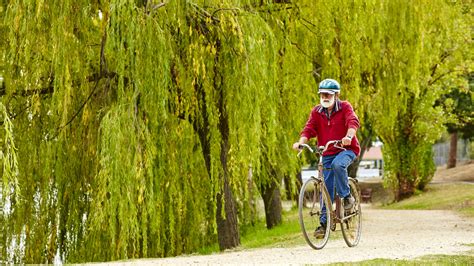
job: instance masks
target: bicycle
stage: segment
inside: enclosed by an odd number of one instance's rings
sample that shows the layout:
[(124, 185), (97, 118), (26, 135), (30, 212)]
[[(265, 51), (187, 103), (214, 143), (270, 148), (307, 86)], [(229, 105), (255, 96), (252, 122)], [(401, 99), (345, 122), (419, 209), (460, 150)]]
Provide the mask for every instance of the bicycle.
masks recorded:
[[(335, 147), (345, 150), (342, 146), (338, 146), (343, 142), (339, 140), (329, 141), (325, 146), (321, 146), (315, 151), (307, 144), (300, 145), (301, 150), (298, 154), (299, 157), (305, 147), (312, 153), (316, 153), (319, 155), (318, 172), (318, 177), (312, 176), (307, 180), (303, 184), (300, 191), (298, 206), (299, 220), (302, 232), (307, 243), (314, 249), (322, 249), (327, 243), (329, 239), (330, 231), (335, 231), (338, 223), (340, 224), (344, 240), (349, 247), (353, 247), (357, 245), (360, 239), (361, 233), (361, 217), (362, 215), (360, 203), (360, 189), (357, 180), (353, 178), (349, 177), (349, 184), (351, 193), (355, 200), (353, 208), (345, 211), (341, 199), (335, 192), (334, 197), (334, 207), (331, 201), (329, 193), (324, 180), (323, 170), (331, 170), (323, 167), (323, 154), (332, 144)], [(327, 224), (325, 234), (323, 238), (319, 240), (313, 234), (320, 223), (320, 216), (325, 212)]]

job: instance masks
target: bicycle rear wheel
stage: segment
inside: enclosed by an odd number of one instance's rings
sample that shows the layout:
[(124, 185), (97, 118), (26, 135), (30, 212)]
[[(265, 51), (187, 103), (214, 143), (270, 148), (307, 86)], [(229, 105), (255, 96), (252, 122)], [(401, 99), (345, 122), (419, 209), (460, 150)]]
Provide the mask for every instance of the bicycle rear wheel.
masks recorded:
[(350, 211), (345, 211), (344, 216), (342, 220), (341, 225), (343, 237), (346, 243), (349, 247), (353, 247), (357, 245), (360, 239), (361, 233), (361, 219), (362, 215), (360, 202), (361, 202), (360, 192), (356, 179), (349, 178), (349, 184), (351, 193), (355, 200), (354, 206)]
[[(301, 188), (299, 199), (299, 221), (303, 235), (307, 243), (314, 249), (322, 249), (326, 244), (329, 238), (331, 223), (331, 212), (326, 210), (326, 206), (329, 206), (330, 202), (328, 195), (324, 193), (323, 182), (319, 179), (311, 178), (305, 182)], [(320, 225), (320, 218), (323, 213), (326, 213), (326, 218), (327, 224), (324, 237), (318, 239), (315, 235), (315, 231)]]

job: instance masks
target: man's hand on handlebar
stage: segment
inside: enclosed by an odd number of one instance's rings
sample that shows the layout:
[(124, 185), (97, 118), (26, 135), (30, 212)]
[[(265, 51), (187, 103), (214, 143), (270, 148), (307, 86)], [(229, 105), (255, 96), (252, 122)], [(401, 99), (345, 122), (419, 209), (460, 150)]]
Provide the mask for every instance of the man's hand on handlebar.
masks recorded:
[(298, 151), (301, 150), (301, 146), (300, 148), (301, 143), (299, 142), (295, 142), (292, 147), (293, 149)]
[(347, 137), (342, 138), (342, 146), (350, 146), (351, 144), (352, 139), (346, 136)]

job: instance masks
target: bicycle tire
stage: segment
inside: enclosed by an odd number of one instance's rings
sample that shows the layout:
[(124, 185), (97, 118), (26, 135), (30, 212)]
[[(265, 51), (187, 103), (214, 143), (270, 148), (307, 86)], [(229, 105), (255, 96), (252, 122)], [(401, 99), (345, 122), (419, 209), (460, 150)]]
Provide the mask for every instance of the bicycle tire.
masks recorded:
[(331, 219), (331, 214), (330, 207), (326, 212), (326, 218), (327, 224), (324, 237), (320, 240), (314, 236), (314, 232), (320, 224), (320, 217), (323, 212), (323, 206), (330, 206), (330, 201), (328, 194), (324, 189), (323, 182), (319, 179), (312, 177), (306, 181), (305, 181), (300, 191), (298, 207), (300, 225), (304, 237), (307, 243), (315, 250), (322, 249), (327, 243), (330, 235)]
[(352, 247), (356, 246), (359, 242), (361, 236), (362, 222), (362, 214), (360, 202), (361, 202), (360, 191), (359, 187), (356, 180), (352, 178), (349, 178), (349, 184), (351, 193), (355, 200), (354, 206), (351, 210), (344, 212), (345, 215), (341, 222), (341, 226), (343, 237), (348, 247)]

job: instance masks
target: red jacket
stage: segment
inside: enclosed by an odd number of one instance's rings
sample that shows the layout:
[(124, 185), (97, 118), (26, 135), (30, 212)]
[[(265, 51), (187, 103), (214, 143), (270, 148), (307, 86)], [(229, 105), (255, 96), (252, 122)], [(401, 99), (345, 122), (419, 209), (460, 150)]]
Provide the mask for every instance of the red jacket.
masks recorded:
[[(328, 118), (327, 110), (320, 105), (314, 107), (306, 124), (300, 135), (309, 139), (317, 136), (318, 146), (324, 146), (328, 141), (335, 140), (340, 140), (345, 137), (349, 128), (353, 128), (358, 129), (360, 125), (359, 120), (350, 103), (346, 101), (341, 101), (337, 100), (331, 115)], [(360, 152), (360, 146), (357, 137), (354, 135), (350, 146), (345, 146), (346, 149), (351, 150), (358, 156)], [(337, 148), (331, 147), (323, 155), (330, 155), (338, 153), (343, 150)]]

